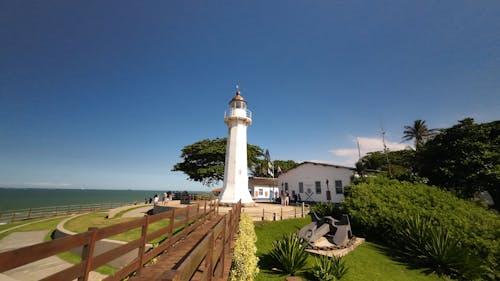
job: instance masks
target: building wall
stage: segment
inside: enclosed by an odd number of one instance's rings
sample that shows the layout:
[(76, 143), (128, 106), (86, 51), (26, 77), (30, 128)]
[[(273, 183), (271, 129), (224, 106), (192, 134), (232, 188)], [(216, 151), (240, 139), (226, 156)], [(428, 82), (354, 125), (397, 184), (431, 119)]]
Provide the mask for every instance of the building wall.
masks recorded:
[(249, 186), (249, 190), (254, 200), (259, 201), (272, 201), (276, 198), (276, 194), (279, 198), (279, 188), (275, 187), (264, 186), (254, 185), (256, 186), (250, 185)]
[[(330, 202), (336, 203), (340, 203), (344, 198), (343, 192), (345, 187), (351, 183), (351, 177), (353, 174), (353, 170), (345, 167), (337, 167), (330, 165), (326, 165), (315, 163), (303, 163), (297, 167), (286, 172), (278, 177), (278, 185), (283, 192), (288, 185), (288, 192), (291, 200), (293, 200), (293, 193), (300, 195), (301, 202), (302, 201), (328, 202), (327, 197), (327, 191), (330, 191), (331, 198)], [(336, 181), (340, 181), (342, 185), (338, 193), (336, 189)], [(302, 183), (303, 188), (302, 192), (300, 192), (300, 183)], [(317, 182), (319, 182), (319, 187), (316, 191)], [(328, 179), (328, 187), (326, 182)]]

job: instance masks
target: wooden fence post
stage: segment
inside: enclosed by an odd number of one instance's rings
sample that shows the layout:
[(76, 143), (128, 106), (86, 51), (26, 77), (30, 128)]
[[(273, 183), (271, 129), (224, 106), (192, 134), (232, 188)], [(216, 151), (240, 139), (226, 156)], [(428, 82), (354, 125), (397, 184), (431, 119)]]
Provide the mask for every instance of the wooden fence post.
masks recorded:
[(87, 281), (89, 276), (89, 273), (91, 268), (93, 256), (95, 245), (96, 240), (96, 236), (98, 228), (94, 227), (90, 227), (89, 229), (88, 227), (89, 236), (90, 236), (87, 244), (83, 247), (81, 256), (82, 260), (81, 263), (84, 264), (84, 275), (78, 277), (78, 281)]
[(213, 258), (213, 251), (215, 248), (215, 243), (214, 232), (212, 229), (209, 234), (209, 248), (207, 252), (207, 254), (205, 258), (205, 269), (208, 275), (206, 280), (211, 281), (213, 276), (213, 267), (214, 263)]
[(149, 216), (145, 215), (143, 218), (144, 221), (142, 226), (141, 233), (141, 239), (142, 239), (140, 247), (138, 249), (138, 258), (139, 262), (136, 269), (137, 275), (140, 275), (143, 267), (145, 250), (146, 249), (147, 237), (149, 222)]
[(262, 210), (262, 221), (264, 221), (265, 217), (264, 211), (264, 207)]
[(175, 212), (176, 208), (174, 208), (169, 212), (171, 212), (169, 220), (168, 237), (168, 239), (171, 239), (173, 235), (173, 229), (175, 217)]
[(301, 213), (302, 211), (301, 217), (304, 218), (305, 212), (305, 206), (304, 202), (302, 202), (301, 207)]
[(219, 277), (220, 278), (222, 278), (224, 274), (225, 262), (226, 257), (227, 253), (227, 247), (226, 243), (229, 241), (226, 241), (227, 235), (226, 237), (227, 225), (227, 215), (228, 217), (227, 213), (223, 218), (223, 222), (222, 239), (222, 249), (221, 266), (222, 270), (220, 271), (221, 273)]
[(204, 204), (204, 213), (206, 217), (207, 215), (207, 210), (206, 212), (207, 206), (207, 202), (205, 199)]
[(283, 220), (283, 208), (282, 207), (280, 208), (281, 212), (281, 220)]
[(295, 207), (294, 208), (294, 218), (297, 218), (297, 211)]

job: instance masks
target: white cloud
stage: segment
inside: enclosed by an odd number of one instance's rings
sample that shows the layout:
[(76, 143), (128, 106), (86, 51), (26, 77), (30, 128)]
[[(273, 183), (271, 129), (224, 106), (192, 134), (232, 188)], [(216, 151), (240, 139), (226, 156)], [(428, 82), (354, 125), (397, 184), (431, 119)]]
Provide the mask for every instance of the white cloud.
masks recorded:
[[(330, 153), (332, 153), (334, 158), (333, 163), (338, 165), (353, 166), (358, 161), (359, 153), (362, 157), (368, 153), (368, 152), (381, 151), (384, 149), (383, 142), (381, 137), (360, 137), (356, 138), (352, 138), (352, 148), (341, 148), (329, 150)], [(406, 149), (408, 146), (404, 144), (387, 140), (386, 141), (387, 148), (391, 151), (394, 151)], [(359, 142), (359, 151), (358, 153), (357, 142)]]

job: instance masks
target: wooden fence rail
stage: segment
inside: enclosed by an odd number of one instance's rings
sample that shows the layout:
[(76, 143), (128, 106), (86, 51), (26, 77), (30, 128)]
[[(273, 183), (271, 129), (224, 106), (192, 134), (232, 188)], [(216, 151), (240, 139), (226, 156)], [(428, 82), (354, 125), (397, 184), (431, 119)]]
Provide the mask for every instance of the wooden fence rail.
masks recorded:
[[(137, 251), (136, 258), (113, 274), (106, 277), (103, 281), (121, 280), (135, 272), (136, 276), (140, 276), (142, 271), (148, 268), (143, 266), (184, 238), (208, 220), (216, 219), (215, 224), (206, 237), (191, 250), (189, 256), (175, 269), (168, 273), (172, 280), (183, 280), (187, 276), (192, 276), (203, 260), (205, 260), (205, 270), (208, 274), (202, 280), (211, 280), (215, 273), (220, 274), (221, 270), (220, 266), (225, 266), (231, 261), (226, 258), (231, 254), (228, 250), (237, 226), (241, 209), (241, 204), (236, 204), (228, 214), (222, 217), (217, 216), (218, 209), (216, 201), (205, 201), (203, 206), (196, 204), (183, 208), (175, 208), (170, 211), (102, 228), (91, 228), (86, 232), (38, 244), (0, 253), (0, 273), (44, 258), (68, 251), (74, 248), (83, 247), (81, 262), (41, 280), (88, 280), (89, 272), (103, 265), (132, 251)], [(141, 236), (137, 239), (102, 253), (94, 254), (95, 246), (97, 241), (141, 227)], [(168, 225), (153, 232), (148, 231), (148, 225), (162, 220), (169, 220)], [(156, 247), (146, 251), (146, 244), (161, 236), (168, 237)]]
[(253, 221), (274, 221), (295, 218), (303, 218), (307, 216), (309, 212), (310, 208), (307, 204), (302, 204), (297, 206), (293, 206), (293, 208), (287, 207), (273, 207), (277, 205), (271, 205), (271, 208), (265, 207), (261, 209), (257, 212), (257, 211), (250, 212), (248, 213), (252, 218)]

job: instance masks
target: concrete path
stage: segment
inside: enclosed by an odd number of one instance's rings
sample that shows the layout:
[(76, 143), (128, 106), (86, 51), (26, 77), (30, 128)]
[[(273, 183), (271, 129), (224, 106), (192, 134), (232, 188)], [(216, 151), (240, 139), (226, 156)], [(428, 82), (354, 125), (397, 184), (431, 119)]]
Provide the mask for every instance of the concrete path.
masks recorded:
[[(11, 281), (15, 280), (20, 281), (30, 281), (39, 280), (71, 266), (71, 264), (66, 262), (56, 256), (53, 256), (4, 272), (0, 276), (0, 281)], [(42, 230), (40, 231), (16, 232), (9, 235), (0, 240), (0, 252), (2, 252), (27, 246), (43, 242), (45, 237), (49, 231), (47, 230)], [(91, 272), (89, 280), (96, 281), (101, 280), (106, 276), (95, 272)]]
[(133, 209), (123, 214), (122, 217), (126, 218), (131, 217), (143, 217), (149, 210), (153, 209), (153, 206), (149, 205), (141, 208), (139, 208)]

